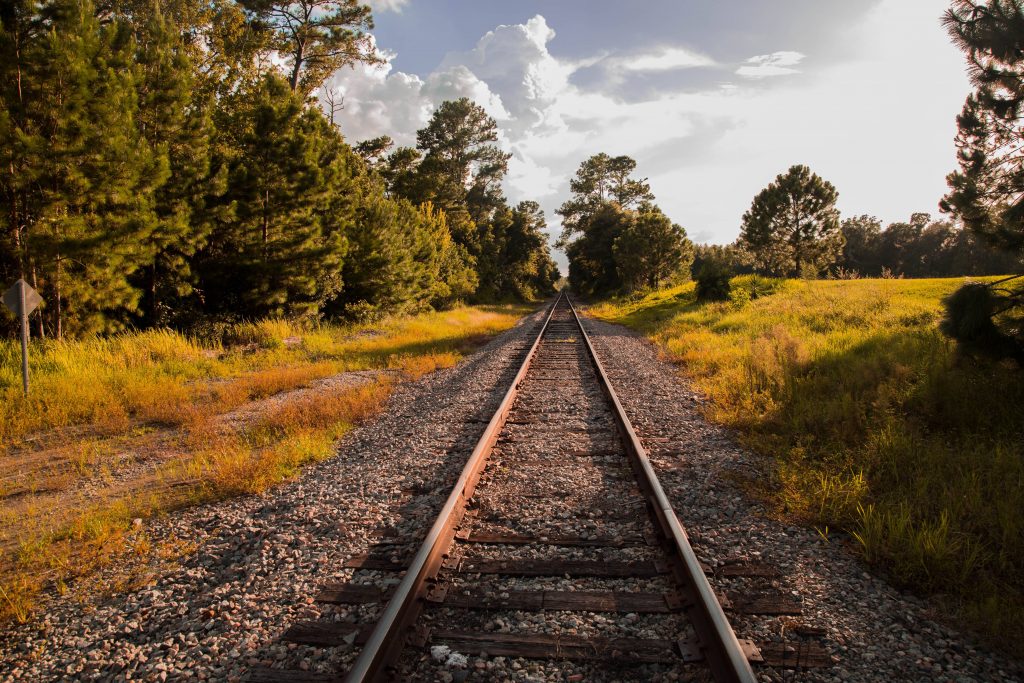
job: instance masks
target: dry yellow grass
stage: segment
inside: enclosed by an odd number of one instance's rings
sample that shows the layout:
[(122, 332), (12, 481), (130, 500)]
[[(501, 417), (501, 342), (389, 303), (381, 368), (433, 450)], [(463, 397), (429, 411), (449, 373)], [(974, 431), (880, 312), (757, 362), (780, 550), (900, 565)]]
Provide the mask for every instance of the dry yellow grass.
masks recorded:
[[(132, 530), (132, 521), (210, 500), (259, 492), (295, 474), (303, 465), (331, 456), (336, 438), (379, 412), (395, 383), (456, 364), (463, 352), (514, 324), (529, 307), (472, 307), (387, 320), (373, 325), (300, 327), (281, 320), (239, 325), (225, 335), (232, 345), (206, 344), (169, 332), (146, 332), (72, 342), (33, 343), (33, 394), (27, 399), (20, 395), (20, 349), (7, 342), (0, 344), (0, 463), (5, 478), (0, 488), (0, 619), (27, 620), (39, 590), (77, 580), (121, 556), (128, 537), (133, 554), (162, 552), (146, 546)], [(241, 424), (226, 429), (220, 416), (332, 375), (355, 370), (380, 370), (377, 379), (362, 385), (285, 394)], [(84, 506), (76, 491), (84, 482), (101, 490), (100, 501)], [(155, 466), (120, 457), (127, 452), (148, 454)]]

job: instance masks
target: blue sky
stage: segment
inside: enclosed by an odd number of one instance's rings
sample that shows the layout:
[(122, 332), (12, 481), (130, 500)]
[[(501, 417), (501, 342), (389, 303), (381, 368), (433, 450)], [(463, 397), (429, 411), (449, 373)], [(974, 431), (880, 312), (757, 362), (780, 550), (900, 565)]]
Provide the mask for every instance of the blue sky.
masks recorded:
[(814, 0), (662, 0), (633, 3), (603, 0), (519, 0), (515, 3), (480, 0), (373, 0), (377, 47), (390, 58), (386, 67), (345, 69), (335, 76), (330, 86), (346, 94), (341, 129), (353, 142), (385, 133), (408, 145), (441, 100), (469, 96), (485, 107), (500, 124), (502, 145), (514, 155), (505, 188), (510, 200), (535, 199), (545, 208), (553, 234), (559, 229), (554, 211), (568, 195), (568, 181), (581, 161), (594, 153), (627, 154), (638, 160), (638, 175), (648, 177), (661, 207), (697, 241), (727, 243), (737, 237), (741, 217), (756, 192), (793, 164), (804, 163), (837, 186), (844, 215), (873, 214), (887, 221), (904, 219), (917, 210), (933, 212), (945, 188), (944, 176), (955, 166), (955, 118), (969, 89), (962, 57), (938, 23), (947, 0), (872, 0), (841, 2)]

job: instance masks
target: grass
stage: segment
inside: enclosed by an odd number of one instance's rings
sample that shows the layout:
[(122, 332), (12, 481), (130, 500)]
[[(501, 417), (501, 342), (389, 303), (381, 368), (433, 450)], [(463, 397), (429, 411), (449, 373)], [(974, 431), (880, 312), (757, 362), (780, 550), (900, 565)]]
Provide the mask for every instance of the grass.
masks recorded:
[[(530, 309), (524, 306), (468, 307), (354, 326), (301, 326), (282, 320), (247, 323), (226, 329), (222, 340), (204, 341), (168, 331), (149, 331), (71, 341), (33, 341), (31, 350), (32, 390), (29, 397), (21, 396), (20, 346), (7, 341), (0, 343), (0, 539), (0, 621), (29, 621), (41, 590), (60, 589), (98, 575), (97, 570), (114, 564), (129, 567), (113, 588), (132, 587), (153, 559), (169, 555), (166, 546), (150, 543), (136, 521), (200, 503), (260, 492), (295, 475), (303, 465), (330, 457), (337, 438), (379, 412), (396, 384), (455, 364), (465, 352), (513, 324)], [(350, 371), (378, 371), (361, 382), (328, 383), (316, 389), (296, 391), (318, 380)], [(100, 492), (88, 499), (78, 491), (85, 486)], [(225, 422), (227, 414), (245, 419)]]
[(957, 615), (996, 645), (1018, 652), (1024, 643), (1024, 421), (1024, 375), (1019, 367), (963, 357), (938, 330), (943, 298), (962, 284), (962, 279), (921, 280), (783, 281), (748, 276), (734, 279), (732, 301), (697, 304), (691, 283), (635, 299), (610, 301), (590, 308), (591, 314), (647, 333), (709, 398), (708, 418), (737, 429), (746, 444), (766, 456), (765, 478), (750, 485), (782, 514), (815, 525), (827, 538), (829, 529), (846, 529), (869, 561), (885, 569), (898, 584), (932, 596), (950, 614)]

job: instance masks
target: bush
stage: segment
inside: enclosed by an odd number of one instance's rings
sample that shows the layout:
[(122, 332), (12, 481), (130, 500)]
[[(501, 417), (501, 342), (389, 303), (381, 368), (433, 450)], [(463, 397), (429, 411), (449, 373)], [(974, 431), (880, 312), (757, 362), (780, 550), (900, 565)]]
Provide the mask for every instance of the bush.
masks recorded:
[(730, 280), (733, 275), (731, 266), (724, 261), (716, 259), (709, 259), (702, 264), (696, 276), (696, 295), (698, 301), (721, 301), (728, 300), (731, 292)]
[(964, 350), (998, 358), (1014, 358), (1024, 361), (1024, 336), (1022, 332), (1020, 311), (1024, 306), (1024, 293), (995, 286), (1016, 278), (1012, 278), (991, 283), (969, 282), (944, 299), (945, 316), (941, 323), (942, 331), (957, 341)]

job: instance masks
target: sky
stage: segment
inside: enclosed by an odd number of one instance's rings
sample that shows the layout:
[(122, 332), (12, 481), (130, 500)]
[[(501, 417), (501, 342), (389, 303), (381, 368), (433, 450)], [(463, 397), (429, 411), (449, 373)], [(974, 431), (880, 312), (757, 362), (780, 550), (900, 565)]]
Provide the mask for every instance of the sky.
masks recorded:
[[(532, 198), (544, 207), (552, 236), (560, 231), (556, 210), (569, 195), (569, 181), (582, 161), (596, 153), (627, 154), (638, 162), (636, 176), (648, 178), (659, 206), (697, 242), (725, 244), (734, 240), (754, 195), (793, 164), (804, 164), (837, 187), (842, 215), (872, 214), (887, 222), (904, 220), (917, 210), (938, 214), (937, 203), (946, 190), (945, 177), (955, 166), (955, 119), (970, 89), (962, 54), (950, 41), (939, 20), (949, 0), (729, 0), (646, 0), (636, 3), (606, 0), (370, 0), (375, 20), (374, 39), (387, 64), (342, 69), (328, 85), (346, 98), (337, 120), (350, 143), (385, 134), (408, 146), (439, 102), (468, 95), (498, 121), (501, 146), (513, 154), (504, 190), (512, 203)], [(564, 256), (555, 254), (564, 271)]]

